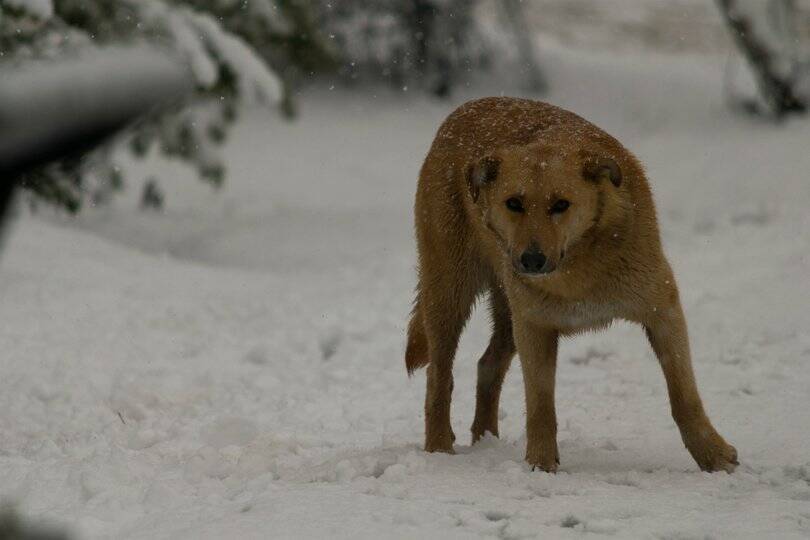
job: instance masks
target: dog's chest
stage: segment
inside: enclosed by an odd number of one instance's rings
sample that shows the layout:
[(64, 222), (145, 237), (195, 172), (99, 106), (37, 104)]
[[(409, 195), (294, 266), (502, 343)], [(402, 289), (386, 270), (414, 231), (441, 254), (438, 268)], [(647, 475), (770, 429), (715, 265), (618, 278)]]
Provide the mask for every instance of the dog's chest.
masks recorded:
[(545, 326), (552, 326), (562, 331), (576, 331), (603, 327), (609, 325), (614, 319), (622, 317), (623, 312), (622, 305), (618, 302), (604, 301), (559, 301), (547, 300), (538, 302), (528, 307), (527, 314), (535, 323)]

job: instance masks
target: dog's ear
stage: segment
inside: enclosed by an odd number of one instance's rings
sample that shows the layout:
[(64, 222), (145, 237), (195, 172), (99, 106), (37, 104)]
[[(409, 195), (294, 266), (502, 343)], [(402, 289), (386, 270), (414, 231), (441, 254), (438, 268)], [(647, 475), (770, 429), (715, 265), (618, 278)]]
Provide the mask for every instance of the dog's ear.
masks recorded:
[(473, 202), (477, 202), (480, 194), (480, 189), (487, 184), (494, 182), (498, 175), (501, 161), (498, 157), (491, 155), (487, 155), (467, 165), (466, 176), (467, 183)]
[(616, 187), (620, 186), (622, 182), (622, 171), (618, 164), (611, 158), (589, 154), (585, 154), (583, 161), (582, 174), (584, 178), (591, 181), (598, 182), (604, 179), (609, 179), (612, 184)]

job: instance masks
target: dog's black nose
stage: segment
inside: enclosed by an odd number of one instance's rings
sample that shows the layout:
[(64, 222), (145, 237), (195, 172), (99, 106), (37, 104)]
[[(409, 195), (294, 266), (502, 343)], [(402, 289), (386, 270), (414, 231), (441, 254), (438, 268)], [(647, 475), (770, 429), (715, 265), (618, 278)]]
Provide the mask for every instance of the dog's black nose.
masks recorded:
[(530, 273), (540, 273), (542, 272), (547, 260), (546, 256), (535, 247), (531, 247), (523, 253), (520, 258), (520, 261), (523, 272)]

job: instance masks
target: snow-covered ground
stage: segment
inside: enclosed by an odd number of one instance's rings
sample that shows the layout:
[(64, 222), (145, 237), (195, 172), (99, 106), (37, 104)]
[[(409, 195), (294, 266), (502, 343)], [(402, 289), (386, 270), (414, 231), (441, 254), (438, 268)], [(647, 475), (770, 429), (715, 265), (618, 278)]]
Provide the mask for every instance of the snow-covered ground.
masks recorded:
[(13, 502), (26, 518), (65, 525), (80, 538), (471, 538), (568, 538), (590, 534), (632, 538), (808, 538), (810, 530), (810, 122), (800, 119), (777, 126), (730, 114), (722, 101), (722, 61), (712, 57), (573, 53), (548, 45), (542, 57), (554, 89), (546, 99), (577, 111), (619, 137), (645, 162), (654, 189), (666, 246), (680, 283), (700, 389), (716, 427), (739, 450), (741, 465), (733, 475), (699, 473), (671, 421), (663, 378), (640, 329), (624, 324), (562, 343), (558, 376), (560, 473), (530, 472), (522, 461), (524, 446), (523, 386), (517, 361), (507, 377), (502, 404), (502, 437), (468, 447), (474, 403), (474, 366), (488, 339), (487, 320), (479, 312), (472, 321), (457, 356), (453, 416), (458, 455), (428, 455), (422, 451), (424, 372), (408, 380), (403, 363), (404, 335), (414, 282), (411, 206), (418, 168), (441, 119), (460, 101), (477, 95), (519, 91), (485, 81), (444, 104), (413, 96), (314, 90), (301, 97), (302, 115), (294, 124), (257, 112), (238, 129), (228, 148), (230, 175), (225, 190), (214, 195), (178, 167), (132, 163), (134, 175), (158, 167), (169, 194), (164, 214), (143, 216), (127, 199), (73, 221), (37, 216), (20, 218), (4, 246), (0, 275), (0, 499)]

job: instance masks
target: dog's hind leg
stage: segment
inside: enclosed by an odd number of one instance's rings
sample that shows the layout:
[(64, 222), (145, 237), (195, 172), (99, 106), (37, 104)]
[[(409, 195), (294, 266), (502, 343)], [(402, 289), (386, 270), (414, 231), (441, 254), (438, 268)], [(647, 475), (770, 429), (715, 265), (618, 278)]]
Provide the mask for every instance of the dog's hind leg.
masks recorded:
[(675, 303), (664, 309), (659, 309), (645, 321), (646, 333), (665, 375), (673, 417), (677, 424), (686, 447), (701, 469), (705, 471), (721, 471), (732, 472), (738, 464), (736, 449), (725, 441), (717, 432), (706, 415), (697, 388), (692, 368), (686, 324), (680, 304), (675, 295)]
[(488, 347), (478, 362), (475, 417), (471, 428), (473, 444), (483, 437), (487, 431), (495, 436), (499, 436), (498, 425), (499, 400), (503, 382), (515, 352), (515, 347), (512, 330), (512, 323), (511, 314), (506, 297), (503, 291), (498, 285), (493, 285), (490, 294), (490, 307), (493, 332)]
[(427, 264), (422, 264), (417, 309), (421, 311), (428, 352), (427, 383), (425, 403), (425, 416), (426, 426), (425, 451), (453, 453), (454, 435), (452, 431), (450, 417), (451, 396), (453, 388), (452, 366), (460, 335), (469, 316), (478, 291), (478, 285), (470, 268), (464, 264), (443, 264), (434, 268)]

